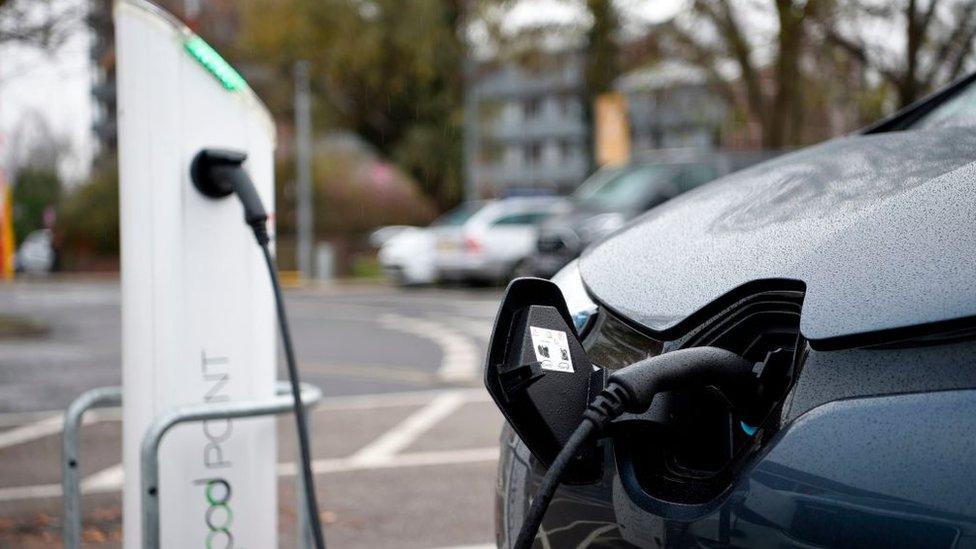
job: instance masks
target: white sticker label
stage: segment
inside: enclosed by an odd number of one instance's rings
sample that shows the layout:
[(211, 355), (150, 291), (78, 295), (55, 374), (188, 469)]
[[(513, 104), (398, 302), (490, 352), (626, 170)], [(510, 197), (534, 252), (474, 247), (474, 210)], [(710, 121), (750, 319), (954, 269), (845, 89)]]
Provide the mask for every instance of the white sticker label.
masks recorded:
[(541, 369), (569, 373), (574, 373), (566, 332), (530, 326), (531, 339), (537, 361), (541, 363)]

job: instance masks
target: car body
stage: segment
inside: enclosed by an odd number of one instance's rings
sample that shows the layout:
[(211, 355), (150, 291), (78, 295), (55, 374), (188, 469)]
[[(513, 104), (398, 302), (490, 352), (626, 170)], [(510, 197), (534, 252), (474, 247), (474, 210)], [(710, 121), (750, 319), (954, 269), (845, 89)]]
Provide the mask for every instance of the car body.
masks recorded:
[(534, 276), (549, 278), (581, 253), (586, 247), (613, 232), (635, 216), (680, 194), (710, 181), (735, 169), (739, 169), (769, 155), (724, 153), (715, 151), (687, 151), (678, 150), (660, 152), (652, 157), (640, 159), (625, 166), (601, 169), (581, 184), (571, 198), (572, 209), (563, 214), (552, 217), (540, 225), (536, 248), (527, 261), (526, 271)]
[(386, 277), (394, 284), (406, 286), (430, 284), (436, 281), (435, 256), (435, 239), (431, 230), (427, 228), (403, 226), (381, 228), (370, 237), (372, 241), (380, 244), (377, 256)]
[(549, 197), (514, 197), (488, 201), (467, 203), (430, 226), (436, 240), (436, 268), (438, 278), (442, 280), (487, 281), (507, 281), (521, 266), (534, 247), (537, 236), (537, 224), (550, 216), (566, 210), (568, 206), (566, 199)]
[[(587, 321), (577, 323), (590, 362), (611, 371), (648, 357), (687, 347), (710, 345), (725, 348), (753, 361), (771, 405), (763, 419), (750, 425), (733, 415), (723, 401), (707, 390), (659, 394), (647, 413), (622, 417), (599, 446), (602, 468), (597, 481), (560, 487), (540, 533), (550, 547), (956, 547), (976, 543), (976, 494), (971, 475), (976, 462), (976, 246), (976, 86), (971, 76), (865, 131), (801, 150), (714, 181), (648, 212), (587, 251), (556, 276), (574, 319), (584, 310)], [(544, 470), (508, 425), (503, 431), (496, 511), (497, 545), (510, 546)]]
[(26, 236), (17, 250), (15, 257), (15, 266), (17, 271), (29, 274), (46, 274), (51, 272), (54, 268), (56, 260), (56, 253), (53, 246), (53, 236), (51, 231), (47, 229), (42, 229), (31, 232)]
[(369, 234), (368, 241), (371, 247), (378, 249), (382, 249), (383, 245), (398, 234), (402, 232), (416, 228), (417, 227), (406, 225), (391, 225), (380, 227)]

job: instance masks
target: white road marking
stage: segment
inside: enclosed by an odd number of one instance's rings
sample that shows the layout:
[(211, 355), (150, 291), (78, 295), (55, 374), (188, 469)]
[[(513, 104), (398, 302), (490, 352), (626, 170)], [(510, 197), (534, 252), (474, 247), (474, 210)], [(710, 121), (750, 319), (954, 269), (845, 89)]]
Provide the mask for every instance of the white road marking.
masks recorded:
[(492, 543), (488, 543), (484, 544), (463, 545), (443, 547), (437, 549), (496, 549), (496, 544)]
[(0, 350), (0, 361), (14, 361), (28, 357), (35, 363), (41, 362), (56, 363), (81, 361), (89, 350), (85, 346), (78, 344), (53, 342), (45, 340), (38, 341), (32, 340), (7, 341)]
[[(363, 410), (392, 407), (399, 407), (426, 404), (441, 394), (450, 391), (463, 395), (466, 402), (486, 402), (490, 400), (488, 393), (482, 388), (452, 389), (448, 390), (438, 389), (365, 394), (324, 397), (317, 406), (312, 409), (313, 413), (319, 411)], [(53, 410), (32, 412), (16, 412), (0, 413), (0, 427), (18, 427), (26, 424), (63, 416), (63, 411)], [(91, 410), (85, 416), (85, 424), (92, 422), (121, 420), (121, 407), (107, 407)]]
[(425, 432), (460, 408), (465, 402), (463, 394), (452, 391), (443, 393), (419, 410), (415, 412), (394, 427), (359, 450), (348, 459), (355, 463), (372, 464), (386, 462), (393, 456), (406, 448)]
[[(389, 456), (383, 460), (370, 463), (350, 458), (319, 459), (312, 462), (312, 469), (317, 474), (325, 474), (355, 471), (412, 467), (467, 464), (489, 462), (496, 460), (499, 455), (499, 449), (495, 447), (442, 451), (408, 453)], [(81, 488), (82, 494), (111, 493), (121, 491), (124, 475), (119, 464), (90, 476), (83, 480)], [(60, 497), (62, 492), (60, 484), (43, 484), (41, 485), (0, 488), (0, 502), (22, 500)], [(297, 463), (279, 463), (277, 467), (277, 474), (284, 477), (293, 476), (297, 473)]]
[(52, 416), (29, 424), (0, 433), (0, 449), (6, 448), (29, 442), (52, 435), (57, 434), (61, 432), (64, 420), (62, 416)]
[[(0, 433), (0, 450), (49, 436), (60, 434), (63, 428), (64, 417), (62, 412), (40, 412), (36, 413), (16, 413), (0, 416), (0, 427), (23, 425)], [(85, 414), (82, 421), (83, 426), (103, 421), (121, 420), (121, 408), (113, 407), (94, 409)], [(25, 419), (31, 423), (25, 425)]]
[(433, 390), (385, 393), (362, 395), (340, 396), (323, 398), (313, 411), (366, 410), (390, 407), (398, 407), (427, 404), (438, 396), (447, 393), (454, 393), (462, 396), (466, 402), (490, 402), (490, 396), (484, 388), (470, 389)]
[(476, 346), (466, 337), (445, 324), (425, 319), (390, 313), (379, 316), (379, 322), (384, 328), (414, 335), (430, 340), (440, 347), (443, 354), (438, 374), (442, 380), (450, 382), (460, 382), (469, 381), (479, 378), (483, 356)]
[[(330, 397), (323, 399), (314, 410), (322, 412), (344, 410), (365, 410), (420, 405), (424, 406), (395, 427), (349, 457), (314, 460), (313, 471), (318, 474), (405, 467), (463, 464), (497, 460), (499, 451), (497, 447), (398, 454), (426, 431), (467, 403), (491, 401), (489, 395), (482, 389), (453, 389), (449, 390), (421, 391)], [(0, 449), (60, 433), (63, 425), (63, 416), (54, 412), (0, 414), (0, 425), (6, 419), (42, 417), (27, 425), (0, 433)], [(124, 477), (123, 464), (117, 464), (84, 478), (81, 483), (82, 494), (112, 493), (121, 490)], [(61, 497), (61, 484), (54, 483), (29, 486), (0, 487), (0, 502), (9, 501)], [(99, 408), (85, 415), (84, 424), (120, 419), (120, 408)], [(295, 474), (297, 467), (295, 463), (282, 463), (277, 466), (279, 475), (289, 476)], [(46, 418), (39, 414), (50, 414)]]
[(330, 376), (340, 376), (346, 378), (375, 379), (413, 384), (419, 386), (430, 386), (438, 381), (435, 373), (417, 369), (398, 366), (391, 366), (364, 364), (325, 364), (305, 362), (299, 365), (302, 371)]
[[(493, 461), (498, 459), (500, 450), (496, 447), (484, 448), (408, 453), (388, 456), (383, 459), (370, 462), (351, 458), (336, 458), (313, 460), (312, 469), (315, 474), (324, 474), (383, 469), (426, 466), (467, 464)], [(278, 465), (278, 475), (283, 476), (293, 476), (297, 474), (297, 463), (283, 463)]]
[(124, 478), (124, 472), (123, 465), (120, 463), (104, 469), (89, 476), (82, 480), (80, 487), (83, 493), (101, 492), (119, 490), (123, 484)]
[(478, 320), (465, 317), (451, 317), (446, 320), (450, 325), (459, 329), (467, 335), (478, 339), (487, 343), (490, 338), (493, 324), (490, 319)]
[(10, 501), (61, 497), (62, 493), (61, 484), (45, 484), (41, 485), (0, 488), (0, 501)]
[(12, 412), (0, 413), (0, 428), (18, 427), (28, 423), (32, 423), (55, 416), (63, 415), (63, 410), (62, 412), (47, 410), (42, 411), (30, 412)]
[(25, 284), (17, 288), (11, 295), (15, 303), (28, 305), (32, 308), (48, 307), (58, 309), (66, 307), (85, 307), (99, 305), (110, 305), (119, 302), (119, 291), (113, 286), (93, 288), (77, 287), (60, 287), (45, 285), (32, 286)]

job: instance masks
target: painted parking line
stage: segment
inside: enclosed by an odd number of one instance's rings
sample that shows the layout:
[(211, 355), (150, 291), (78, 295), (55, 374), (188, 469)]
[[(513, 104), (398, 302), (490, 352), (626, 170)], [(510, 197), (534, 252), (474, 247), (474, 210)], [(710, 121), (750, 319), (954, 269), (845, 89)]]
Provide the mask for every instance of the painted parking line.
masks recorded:
[(440, 379), (447, 382), (465, 382), (475, 380), (480, 377), (483, 355), (477, 346), (466, 336), (444, 323), (426, 319), (389, 313), (379, 316), (380, 325), (387, 329), (398, 331), (430, 340), (440, 347), (442, 354), (441, 364), (437, 374)]
[[(312, 461), (312, 469), (315, 474), (328, 474), (358, 471), (433, 466), (458, 465), (493, 462), (499, 458), (499, 448), (495, 447), (470, 449), (405, 453), (388, 456), (382, 459), (375, 459), (369, 462), (360, 459), (346, 458), (321, 459)], [(294, 476), (297, 472), (297, 463), (292, 462), (278, 465), (278, 475), (283, 476)]]
[(468, 336), (488, 344), (493, 326), (491, 319), (478, 320), (466, 317), (455, 317), (447, 317), (444, 322), (459, 330)]
[(428, 404), (412, 414), (392, 428), (375, 439), (350, 457), (354, 462), (373, 463), (383, 462), (407, 447), (429, 429), (458, 410), (465, 402), (463, 395), (456, 392), (447, 392), (438, 396)]
[(467, 403), (487, 402), (491, 400), (490, 396), (485, 389), (481, 388), (465, 389), (410, 391), (375, 394), (326, 397), (313, 409), (317, 411), (344, 410), (366, 410), (390, 407), (400, 407), (426, 404), (441, 394), (448, 392), (461, 395)]
[(330, 376), (341, 376), (345, 378), (352, 378), (374, 380), (394, 381), (424, 386), (435, 384), (440, 379), (433, 373), (405, 367), (364, 364), (324, 364), (303, 362), (300, 366), (302, 371)]
[(9, 430), (0, 434), (0, 449), (6, 448), (22, 444), (62, 432), (63, 417), (59, 416), (53, 416)]
[[(315, 408), (316, 412), (347, 410), (369, 410), (416, 405), (421, 408), (350, 456), (346, 457), (314, 460), (312, 466), (316, 475), (353, 471), (409, 467), (455, 465), (495, 461), (500, 451), (494, 447), (425, 452), (399, 453), (440, 422), (449, 417), (466, 404), (486, 402), (491, 399), (482, 389), (453, 389), (447, 390), (364, 395), (326, 398)], [(125, 478), (121, 463), (92, 474), (81, 481), (82, 494), (112, 493), (120, 491)], [(0, 433), (12, 445), (59, 433), (64, 420), (60, 415), (50, 417), (14, 430)], [(29, 486), (0, 487), (0, 502), (61, 497), (61, 484), (52, 483)], [(98, 409), (86, 416), (86, 423), (118, 418), (117, 409)], [(277, 465), (278, 475), (291, 476), (297, 473), (297, 463), (282, 463)]]
[[(318, 412), (342, 410), (367, 410), (376, 408), (399, 407), (425, 404), (446, 391), (462, 394), (466, 402), (487, 402), (491, 398), (483, 388), (455, 389), (431, 388), (431, 389), (357, 395), (347, 395), (324, 397), (312, 410)], [(64, 410), (47, 410), (45, 411), (0, 413), (0, 428), (24, 426), (29, 423), (39, 422), (44, 420), (63, 417)], [(106, 407), (92, 410), (85, 414), (86, 423), (104, 421), (118, 421), (122, 419), (120, 407)]]
[(80, 489), (84, 492), (100, 492), (111, 491), (120, 489), (124, 481), (124, 470), (122, 464), (119, 463), (92, 474), (81, 481)]
[[(52, 413), (42, 418), (0, 433), (0, 450), (30, 442), (50, 436), (58, 435), (63, 431), (64, 419), (63, 414), (56, 414)], [(115, 418), (118, 414), (103, 414), (101, 409), (86, 415), (83, 419), (83, 424), (86, 425), (110, 418)]]
[[(468, 449), (396, 454), (369, 462), (361, 459), (345, 458), (319, 459), (312, 462), (312, 469), (315, 474), (329, 474), (360, 471), (414, 467), (460, 465), (492, 462), (498, 459), (500, 448), (494, 447)], [(82, 483), (81, 490), (82, 494), (112, 493), (121, 491), (124, 480), (124, 475), (120, 464), (88, 477)], [(40, 485), (0, 488), (0, 502), (61, 497), (62, 493), (60, 484), (53, 483)], [(293, 462), (279, 463), (276, 470), (279, 476), (286, 477), (295, 476), (299, 467)]]
[[(0, 488), (0, 502), (50, 498), (60, 498), (62, 494), (61, 484), (51, 484)], [(92, 491), (82, 493), (98, 493)]]

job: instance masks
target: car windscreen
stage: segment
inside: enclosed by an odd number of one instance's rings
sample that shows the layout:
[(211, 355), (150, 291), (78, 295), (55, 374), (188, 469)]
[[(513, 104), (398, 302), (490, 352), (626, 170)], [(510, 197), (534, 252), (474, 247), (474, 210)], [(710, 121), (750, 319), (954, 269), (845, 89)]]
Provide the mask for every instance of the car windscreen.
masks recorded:
[(639, 207), (645, 202), (657, 183), (668, 176), (670, 171), (667, 167), (659, 165), (648, 165), (614, 172), (608, 177), (591, 178), (580, 187), (573, 196), (573, 201), (578, 205), (588, 209), (618, 211)]
[(911, 129), (929, 129), (953, 127), (976, 127), (976, 85), (970, 84), (957, 92), (943, 103), (934, 108), (912, 124)]
[(507, 214), (499, 217), (491, 222), (491, 226), (531, 225), (534, 225), (542, 221), (551, 215), (551, 210), (543, 210), (541, 211), (527, 211)]
[(432, 222), (430, 226), (460, 226), (470, 219), (473, 215), (483, 208), (485, 204), (482, 202), (468, 202), (444, 214)]

